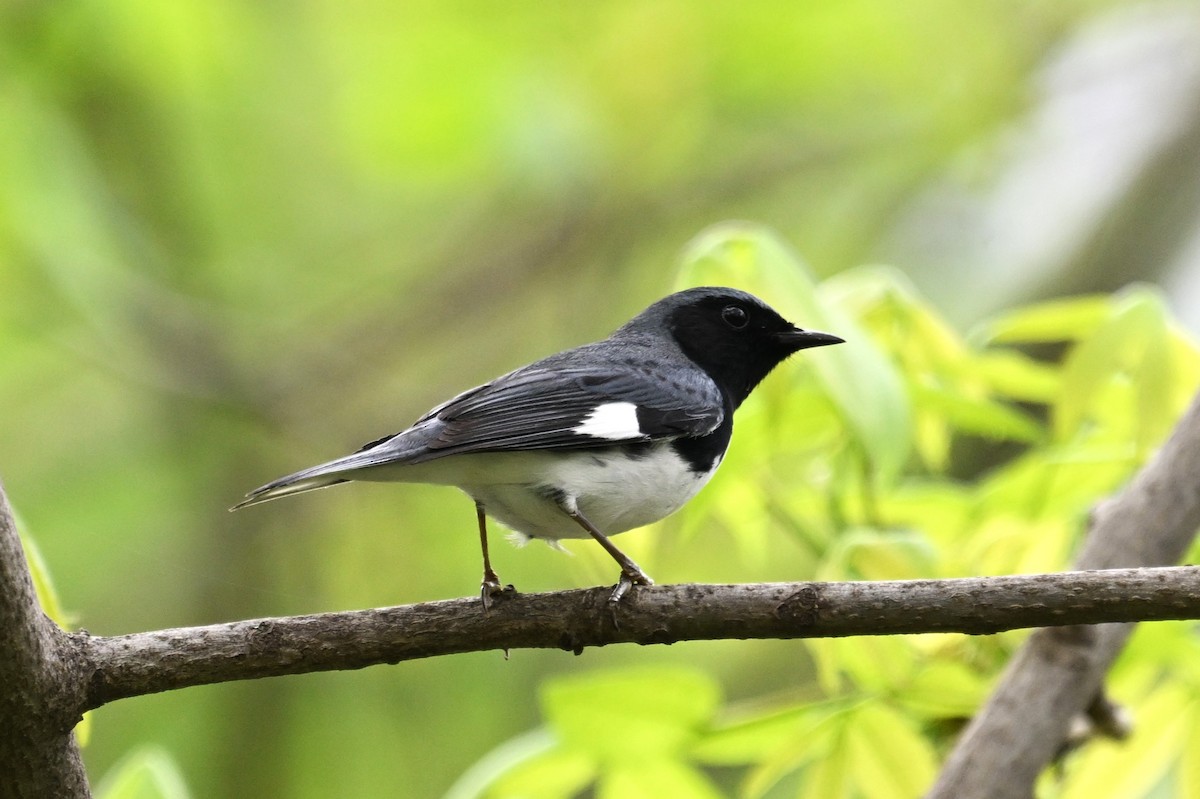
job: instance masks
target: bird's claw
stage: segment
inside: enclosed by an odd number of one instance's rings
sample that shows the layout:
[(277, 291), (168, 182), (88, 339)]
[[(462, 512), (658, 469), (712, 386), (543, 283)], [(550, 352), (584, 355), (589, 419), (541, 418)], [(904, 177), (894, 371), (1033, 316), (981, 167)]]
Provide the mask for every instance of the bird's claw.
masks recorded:
[(515, 586), (511, 584), (505, 585), (501, 584), (498, 577), (494, 572), (485, 573), (481, 585), (481, 602), (485, 612), (489, 611), (497, 601), (501, 601), (516, 594)]
[(629, 591), (633, 585), (653, 586), (654, 582), (649, 576), (639, 569), (633, 570), (622, 570), (619, 581), (609, 598), (610, 605), (617, 605)]

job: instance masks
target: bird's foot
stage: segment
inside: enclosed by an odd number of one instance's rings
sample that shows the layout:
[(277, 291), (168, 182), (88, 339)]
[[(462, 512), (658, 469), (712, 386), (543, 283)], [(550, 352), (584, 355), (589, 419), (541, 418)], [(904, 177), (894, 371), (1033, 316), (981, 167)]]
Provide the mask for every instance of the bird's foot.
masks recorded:
[(497, 574), (493, 571), (489, 570), (484, 573), (481, 583), (481, 602), (485, 612), (489, 611), (497, 601), (501, 601), (516, 594), (516, 588), (511, 584), (502, 586)]
[(654, 581), (639, 568), (634, 565), (632, 569), (627, 568), (622, 570), (619, 581), (609, 598), (610, 605), (617, 605), (629, 591), (633, 585), (639, 585), (650, 586), (654, 585)]

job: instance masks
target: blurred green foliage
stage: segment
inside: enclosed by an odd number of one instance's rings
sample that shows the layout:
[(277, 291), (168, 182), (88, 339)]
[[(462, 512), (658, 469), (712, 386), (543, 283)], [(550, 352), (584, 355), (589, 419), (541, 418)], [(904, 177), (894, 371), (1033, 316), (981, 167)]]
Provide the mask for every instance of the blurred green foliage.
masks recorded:
[(156, 747), (147, 746), (130, 753), (107, 774), (96, 788), (95, 793), (98, 799), (189, 799), (190, 794), (176, 764), (169, 754)]
[[(75, 621), (101, 635), (251, 617), (411, 602), (473, 592), (478, 556), (470, 502), (439, 488), (354, 486), (228, 516), (224, 509), (251, 486), (398, 429), (446, 396), (541, 355), (602, 335), (675, 285), (726, 281), (761, 293), (801, 324), (843, 334), (851, 343), (786, 363), (739, 413), (733, 449), (715, 482), (678, 516), (620, 543), (660, 581), (734, 581), (1000, 573), (1058, 568), (1068, 562), (1089, 504), (1118, 486), (1167, 430), (1196, 379), (1195, 355), (1152, 287), (1034, 305), (957, 330), (999, 277), (965, 261), (952, 276), (918, 262), (871, 268), (919, 192), (949, 173), (979, 182), (1002, 169), (1001, 146), (1037, 102), (1042, 65), (1095, 21), (1139, 4), (1114, 0), (692, 4), (662, 0), (591, 5), (330, 3), (246, 4), (222, 0), (16, 0), (0, 7), (0, 475)], [(586, 652), (582, 661), (557, 652), (486, 653), (390, 668), (199, 688), (121, 702), (97, 711), (85, 757), (104, 793), (215, 796), (364, 797), (539, 789), (545, 797), (582, 789), (762, 795), (883, 795), (921, 783), (947, 740), (941, 726), (968, 714), (1017, 639), (1017, 634), (976, 640), (948, 637), (836, 642), (719, 642)], [(1187, 625), (1153, 625), (1117, 669), (1115, 692), (1141, 715), (1177, 709), (1155, 738), (1075, 754), (1064, 786), (1084, 786), (1145, 754), (1144, 780), (1200, 786), (1192, 713), (1195, 658)], [(663, 694), (658, 716), (638, 717), (655, 764), (637, 779), (563, 723), (588, 701), (592, 673), (600, 696)], [(571, 559), (543, 547), (493, 551), (502, 576), (528, 591), (610, 582), (611, 564), (584, 541)], [(782, 240), (797, 244), (820, 274), (805, 271)], [(748, 225), (708, 226), (720, 219), (753, 219), (783, 234)], [(670, 686), (693, 686), (679, 705)]]

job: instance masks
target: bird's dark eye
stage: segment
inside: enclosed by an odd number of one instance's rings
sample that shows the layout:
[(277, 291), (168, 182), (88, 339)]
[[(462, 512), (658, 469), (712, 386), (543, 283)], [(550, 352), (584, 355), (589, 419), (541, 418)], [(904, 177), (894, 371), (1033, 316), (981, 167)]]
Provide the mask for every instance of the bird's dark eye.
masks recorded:
[(731, 305), (724, 308), (721, 313), (723, 319), (732, 329), (739, 330), (745, 328), (748, 322), (748, 313), (742, 308), (735, 305)]

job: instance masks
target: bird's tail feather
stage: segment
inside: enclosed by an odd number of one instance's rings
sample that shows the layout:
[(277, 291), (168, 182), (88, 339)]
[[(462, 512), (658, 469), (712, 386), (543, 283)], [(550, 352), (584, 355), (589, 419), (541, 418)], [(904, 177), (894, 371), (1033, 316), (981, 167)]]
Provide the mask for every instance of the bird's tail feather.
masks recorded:
[(249, 492), (244, 500), (231, 507), (231, 511), (270, 500), (331, 486), (352, 480), (351, 472), (397, 460), (395, 453), (381, 451), (383, 447), (374, 447), (284, 476)]
[(347, 478), (330, 477), (314, 478), (283, 483), (277, 481), (259, 488), (247, 494), (245, 499), (229, 508), (232, 511), (271, 500), (323, 488), (341, 483), (348, 482)]

